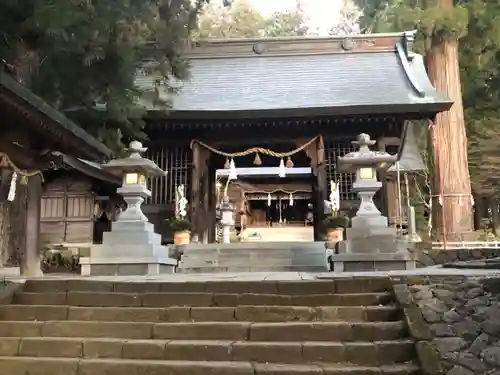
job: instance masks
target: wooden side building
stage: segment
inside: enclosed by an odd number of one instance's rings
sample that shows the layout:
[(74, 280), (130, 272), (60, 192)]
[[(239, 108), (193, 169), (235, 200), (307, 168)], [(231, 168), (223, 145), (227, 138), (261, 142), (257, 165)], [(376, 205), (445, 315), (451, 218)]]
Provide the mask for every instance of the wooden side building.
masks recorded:
[(0, 245), (2, 256), (0, 265), (20, 266), (26, 275), (37, 275), (40, 270), (40, 251), (44, 243), (69, 241), (78, 242), (91, 242), (94, 234), (91, 228), (95, 220), (95, 199), (97, 194), (112, 196), (120, 182), (117, 178), (101, 171), (98, 164), (94, 164), (90, 161), (101, 161), (112, 156), (111, 150), (91, 136), (73, 122), (54, 109), (15, 80), (6, 68), (0, 66), (0, 116), (2, 120), (2, 135), (0, 139), (0, 235), (1, 241)]

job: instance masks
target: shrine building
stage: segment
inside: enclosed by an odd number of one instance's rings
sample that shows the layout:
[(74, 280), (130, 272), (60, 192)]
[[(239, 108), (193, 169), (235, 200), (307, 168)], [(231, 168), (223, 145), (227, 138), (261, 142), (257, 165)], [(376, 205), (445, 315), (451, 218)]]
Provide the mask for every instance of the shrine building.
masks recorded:
[[(172, 101), (169, 113), (156, 106), (153, 93), (142, 100), (148, 111), (146, 131), (148, 135), (148, 156), (169, 174), (151, 181), (152, 197), (144, 206), (144, 211), (161, 231), (165, 219), (173, 216), (176, 186), (184, 185), (190, 205), (190, 216), (194, 234), (204, 243), (214, 242), (216, 238), (216, 207), (225, 188), (236, 207), (236, 225), (261, 231), (265, 241), (289, 228), (289, 233), (303, 233), (307, 240), (321, 240), (320, 222), (324, 215), (324, 201), (328, 199), (330, 180), (339, 184), (341, 210), (348, 211), (357, 208), (357, 197), (351, 190), (353, 175), (338, 171), (337, 158), (355, 150), (351, 143), (359, 133), (366, 133), (377, 142), (378, 149), (394, 154), (399, 152), (408, 122), (429, 119), (451, 107), (452, 102), (433, 88), (426, 72), (422, 56), (412, 51), (414, 32), (362, 35), (351, 37), (312, 37), (195, 41), (187, 54), (190, 61), (190, 80), (173, 84), (179, 91), (174, 94), (167, 93), (145, 65), (137, 81), (141, 88), (152, 93), (159, 90), (160, 98)], [(391, 220), (394, 215), (394, 190), (389, 180), (376, 198), (377, 207)], [(236, 172), (238, 178), (227, 183), (228, 175)]]

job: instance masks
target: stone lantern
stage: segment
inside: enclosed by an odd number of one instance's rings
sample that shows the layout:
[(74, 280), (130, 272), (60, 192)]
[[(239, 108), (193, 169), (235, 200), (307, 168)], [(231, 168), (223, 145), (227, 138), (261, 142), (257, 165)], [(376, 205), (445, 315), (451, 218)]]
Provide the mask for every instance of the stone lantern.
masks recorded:
[(376, 143), (366, 134), (361, 134), (352, 143), (358, 146), (359, 150), (339, 158), (338, 163), (341, 171), (355, 173), (355, 180), (351, 189), (359, 194), (360, 200), (359, 208), (355, 216), (351, 219), (352, 227), (345, 230), (347, 239), (339, 243), (339, 249), (338, 254), (332, 256), (332, 261), (334, 265), (334, 271), (352, 271), (397, 270), (415, 268), (407, 249), (397, 239), (397, 229), (388, 227), (387, 218), (382, 215), (375, 205), (373, 199), (376, 192), (383, 186), (377, 177), (377, 173), (388, 169), (397, 160), (397, 156), (380, 151), (373, 151), (368, 148)]
[(234, 227), (234, 220), (233, 216), (234, 212), (234, 207), (230, 202), (228, 196), (224, 196), (222, 204), (220, 205), (221, 217), (221, 224), (223, 228), (222, 239), (222, 243), (230, 243), (230, 232), (233, 225)]
[(147, 187), (147, 178), (167, 175), (166, 172), (161, 169), (152, 161), (141, 156), (145, 149), (140, 142), (135, 141), (130, 143), (129, 148), (130, 155), (124, 158), (112, 160), (101, 167), (105, 170), (116, 175), (121, 175), (123, 180), (122, 185), (116, 192), (123, 196), (127, 207), (112, 225), (112, 230), (103, 234), (103, 245), (92, 245), (90, 257), (81, 259), (82, 275), (154, 275), (162, 273), (173, 273), (177, 261), (169, 257), (168, 248), (161, 245), (161, 235), (154, 232), (154, 227), (141, 210), (141, 206), (145, 199), (151, 196), (151, 192)]

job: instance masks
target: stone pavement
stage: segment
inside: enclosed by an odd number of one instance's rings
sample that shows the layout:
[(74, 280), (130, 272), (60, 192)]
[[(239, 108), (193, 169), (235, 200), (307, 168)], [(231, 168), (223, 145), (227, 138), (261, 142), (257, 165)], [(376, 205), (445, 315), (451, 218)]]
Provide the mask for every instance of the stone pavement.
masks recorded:
[[(384, 272), (344, 272), (340, 273), (330, 272), (318, 273), (296, 272), (251, 272), (229, 273), (217, 273), (181, 274), (150, 276), (95, 276), (83, 277), (79, 275), (67, 274), (53, 274), (45, 275), (42, 279), (78, 279), (83, 278), (87, 280), (118, 281), (141, 282), (183, 282), (206, 281), (260, 281), (264, 280), (279, 281), (311, 280), (322, 279), (365, 277), (381, 277), (388, 276), (392, 277), (409, 275), (428, 276), (455, 276), (478, 277), (500, 277), (500, 270), (488, 269), (463, 269), (443, 268), (437, 267), (418, 268), (413, 270), (392, 271)], [(27, 278), (7, 275), (3, 276), (0, 269), (0, 278), (3, 278), (14, 281), (23, 281)]]

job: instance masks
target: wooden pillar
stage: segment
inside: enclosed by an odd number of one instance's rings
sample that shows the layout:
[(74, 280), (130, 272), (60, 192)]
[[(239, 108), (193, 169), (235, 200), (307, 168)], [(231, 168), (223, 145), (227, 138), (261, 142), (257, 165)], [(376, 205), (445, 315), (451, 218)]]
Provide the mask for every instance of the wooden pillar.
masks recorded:
[(314, 241), (320, 241), (324, 240), (325, 229), (323, 225), (324, 215), (324, 203), (327, 198), (328, 191), (327, 186), (327, 173), (326, 168), (324, 146), (323, 139), (321, 136), (316, 143), (317, 163), (317, 173), (316, 177), (317, 181), (316, 186), (317, 189), (316, 194), (316, 199), (315, 203), (317, 220), (314, 227), (315, 228)]
[(191, 233), (193, 240), (195, 237), (199, 238), (200, 234), (199, 230), (200, 200), (200, 190), (201, 168), (200, 146), (197, 142), (193, 142), (191, 146), (192, 150), (192, 165), (191, 186), (190, 209), (190, 219), (192, 228)]
[(22, 262), (21, 267), (23, 275), (28, 276), (40, 276), (42, 273), (40, 267), (40, 259), (39, 255), (40, 249), (40, 225), (41, 209), (42, 187), (42, 181), (40, 176), (37, 175), (32, 177), (28, 178), (27, 195), (27, 206), (25, 242), (25, 255)]
[[(319, 139), (304, 150), (309, 158), (311, 167), (313, 173), (312, 190), (313, 199), (314, 231), (314, 241), (323, 241), (325, 232), (322, 224), (324, 217), (324, 202), (327, 198), (328, 191), (327, 186), (327, 176), (323, 138), (319, 136)], [(308, 140), (299, 140), (295, 143), (299, 146)]]
[(210, 192), (210, 181), (208, 167), (205, 162), (204, 166), (203, 181), (202, 185), (203, 189), (202, 193), (203, 213), (203, 221), (201, 224), (202, 236), (199, 241), (206, 244), (209, 242), (209, 233), (210, 227), (209, 212), (210, 206), (209, 208)]
[(387, 214), (388, 222), (389, 226), (395, 226), (400, 223), (398, 203), (398, 198), (397, 181), (392, 179), (385, 182), (385, 187), (387, 203)]
[(208, 214), (208, 223), (209, 227), (208, 232), (208, 243), (214, 243), (216, 239), (216, 234), (215, 230), (216, 224), (216, 208), (217, 204), (216, 187), (216, 182), (215, 169), (209, 163), (208, 167), (209, 181), (209, 191)]

